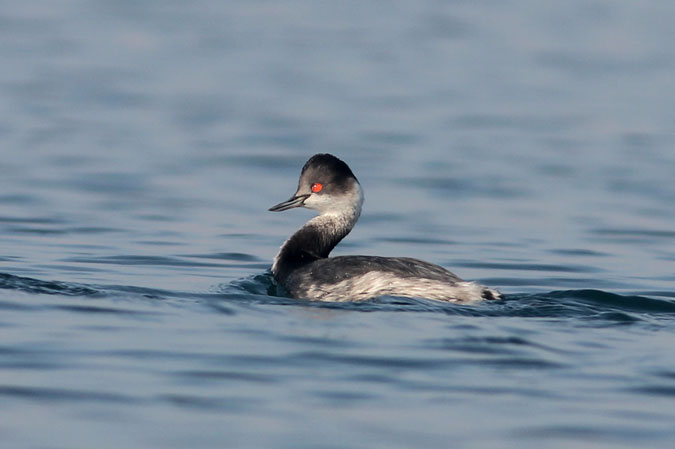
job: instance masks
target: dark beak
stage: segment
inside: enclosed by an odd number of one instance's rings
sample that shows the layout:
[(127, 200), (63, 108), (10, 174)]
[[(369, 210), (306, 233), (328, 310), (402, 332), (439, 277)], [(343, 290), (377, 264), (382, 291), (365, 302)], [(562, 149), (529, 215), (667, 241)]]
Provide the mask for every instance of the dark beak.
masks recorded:
[(273, 211), (275, 212), (280, 211), (284, 211), (292, 208), (304, 206), (304, 201), (311, 195), (307, 194), (302, 195), (295, 195), (288, 200), (280, 203), (270, 208), (269, 211)]

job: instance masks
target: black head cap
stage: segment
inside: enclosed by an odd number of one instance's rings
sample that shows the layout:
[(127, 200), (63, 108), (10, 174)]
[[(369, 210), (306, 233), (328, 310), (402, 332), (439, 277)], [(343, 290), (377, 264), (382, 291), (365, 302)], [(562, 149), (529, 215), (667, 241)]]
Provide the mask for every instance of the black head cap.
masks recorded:
[(330, 154), (324, 153), (320, 153), (313, 156), (306, 162), (302, 169), (300, 179), (309, 182), (321, 182), (336, 187), (346, 186), (353, 181), (358, 181), (353, 173), (347, 164), (338, 158)]

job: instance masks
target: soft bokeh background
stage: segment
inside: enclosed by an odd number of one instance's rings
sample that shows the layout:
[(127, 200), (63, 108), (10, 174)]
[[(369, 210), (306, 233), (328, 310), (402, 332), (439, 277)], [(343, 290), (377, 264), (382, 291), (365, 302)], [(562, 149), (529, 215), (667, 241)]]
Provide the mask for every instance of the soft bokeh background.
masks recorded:
[[(457, 440), (465, 447), (601, 447), (670, 446), (674, 441), (672, 299), (675, 295), (675, 2), (653, 0), (533, 1), (60, 1), (0, 1), (0, 267), (2, 282), (0, 330), (0, 438), (16, 448), (137, 447), (444, 447)], [(328, 310), (264, 298), (271, 281), (263, 275), (278, 247), (310, 214), (301, 210), (275, 215), (265, 209), (293, 193), (302, 163), (315, 152), (332, 152), (348, 162), (365, 188), (366, 203), (361, 222), (335, 252), (411, 256), (435, 262), (514, 295), (503, 309), (437, 309), (431, 304)], [(538, 321), (522, 318), (540, 310), (550, 314)], [(634, 323), (618, 329), (603, 319)], [(610, 305), (618, 315), (602, 315)]]

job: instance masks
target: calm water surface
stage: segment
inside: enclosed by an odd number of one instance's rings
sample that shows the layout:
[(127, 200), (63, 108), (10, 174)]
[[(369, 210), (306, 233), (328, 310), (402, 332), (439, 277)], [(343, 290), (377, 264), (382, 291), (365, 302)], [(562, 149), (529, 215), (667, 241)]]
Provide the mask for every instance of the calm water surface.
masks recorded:
[[(675, 101), (675, 3), (662, 1), (348, 2), (118, 2), (114, 1), (7, 2), (0, 10), (0, 348), (0, 446), (11, 448), (382, 448), (439, 447), (562, 448), (673, 447), (675, 443)], [(315, 152), (332, 152), (348, 162), (365, 188), (366, 204), (360, 223), (334, 253), (418, 257), (502, 290), (504, 301), (467, 306), (386, 297), (360, 304), (319, 304), (278, 296), (267, 269), (281, 242), (310, 216), (310, 211), (267, 212), (267, 208), (293, 194), (302, 163)]]

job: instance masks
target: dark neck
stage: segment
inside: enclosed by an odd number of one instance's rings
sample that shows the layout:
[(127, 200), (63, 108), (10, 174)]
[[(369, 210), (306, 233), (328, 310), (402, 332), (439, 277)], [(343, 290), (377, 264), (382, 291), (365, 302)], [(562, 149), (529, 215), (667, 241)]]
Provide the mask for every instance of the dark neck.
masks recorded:
[(351, 231), (353, 224), (350, 219), (345, 221), (345, 217), (319, 216), (309, 221), (284, 243), (275, 259), (272, 269), (273, 274), (277, 280), (283, 283), (292, 271), (321, 258), (327, 258), (335, 246)]

